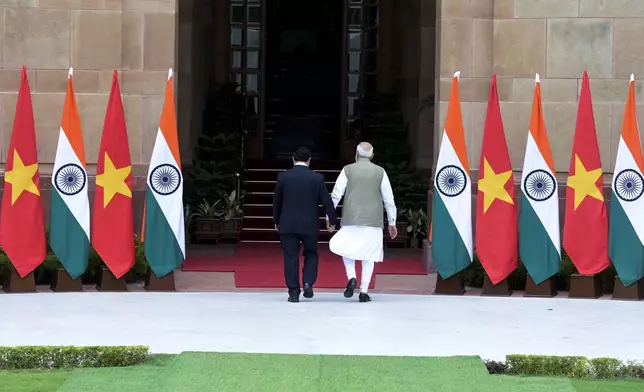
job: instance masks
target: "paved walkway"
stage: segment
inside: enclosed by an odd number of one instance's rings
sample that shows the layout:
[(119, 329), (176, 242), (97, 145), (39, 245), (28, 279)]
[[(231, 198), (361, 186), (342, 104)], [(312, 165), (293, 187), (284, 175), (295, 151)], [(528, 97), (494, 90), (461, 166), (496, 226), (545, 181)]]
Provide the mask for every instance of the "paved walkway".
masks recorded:
[(0, 296), (0, 345), (148, 345), (154, 353), (174, 353), (192, 351), (427, 356), (478, 355), (486, 359), (502, 359), (509, 353), (600, 356), (644, 360), (644, 340), (641, 335), (644, 322), (644, 303), (589, 300), (456, 297), (400, 295), (374, 295), (374, 302), (360, 305), (355, 298), (346, 301), (339, 293), (317, 293), (313, 302), (287, 303), (285, 293), (40, 293), (34, 294)]

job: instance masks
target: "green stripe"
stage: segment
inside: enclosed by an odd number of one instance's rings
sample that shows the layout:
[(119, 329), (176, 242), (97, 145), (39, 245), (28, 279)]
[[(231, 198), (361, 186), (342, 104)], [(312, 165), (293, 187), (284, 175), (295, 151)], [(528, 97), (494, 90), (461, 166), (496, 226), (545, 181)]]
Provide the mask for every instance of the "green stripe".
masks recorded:
[(534, 282), (538, 285), (556, 274), (559, 270), (561, 262), (561, 258), (556, 248), (542, 223), (525, 194), (521, 191), (521, 199), (519, 219), (519, 248), (520, 258)]
[(441, 277), (445, 280), (463, 270), (470, 265), (471, 261), (469, 253), (459, 232), (440, 195), (436, 191), (433, 198), (432, 245), (432, 253), (433, 261)]
[(73, 279), (80, 277), (86, 270), (88, 265), (88, 260), (89, 240), (85, 232), (56, 189), (52, 189), (51, 196), (50, 233), (50, 246), (66, 270)]
[(145, 240), (144, 244), (145, 256), (152, 270), (157, 277), (160, 278), (168, 274), (180, 266), (184, 259), (183, 254), (174, 233), (168, 223), (167, 219), (156, 200), (156, 198), (148, 186), (146, 192), (146, 203)]
[(609, 256), (615, 266), (618, 275), (620, 279), (625, 286), (630, 286), (644, 277), (644, 248), (618, 198), (618, 197), (613, 191), (610, 207)]

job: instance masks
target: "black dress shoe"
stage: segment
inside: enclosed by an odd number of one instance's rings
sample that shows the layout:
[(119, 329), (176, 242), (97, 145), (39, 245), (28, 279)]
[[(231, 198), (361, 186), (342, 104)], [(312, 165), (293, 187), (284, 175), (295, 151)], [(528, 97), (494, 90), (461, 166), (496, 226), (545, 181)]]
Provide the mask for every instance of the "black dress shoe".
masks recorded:
[(298, 303), (299, 301), (300, 290), (289, 290), (289, 293), (288, 302), (294, 303)]
[(308, 299), (313, 298), (314, 294), (312, 285), (305, 283), (304, 285), (303, 292), (303, 296)]
[(371, 297), (368, 294), (364, 293), (360, 293), (359, 296), (359, 302), (361, 303), (365, 302), (369, 302), (371, 301)]
[(350, 298), (353, 296), (355, 288), (356, 288), (357, 284), (357, 282), (355, 278), (351, 278), (348, 283), (344, 292), (344, 297), (346, 298)]

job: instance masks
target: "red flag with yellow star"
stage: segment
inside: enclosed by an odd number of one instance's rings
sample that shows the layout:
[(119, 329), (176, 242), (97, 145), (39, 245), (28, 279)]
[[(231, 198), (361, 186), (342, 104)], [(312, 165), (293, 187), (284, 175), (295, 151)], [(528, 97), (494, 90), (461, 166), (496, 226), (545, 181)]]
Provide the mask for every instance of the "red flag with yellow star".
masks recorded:
[(514, 183), (511, 163), (504, 133), (497, 91), (496, 75), (493, 75), (487, 110), (479, 168), (478, 194), (476, 218), (475, 239), (476, 253), (492, 283), (497, 284), (506, 278), (518, 267), (518, 243), (517, 212), (514, 195)]
[(2, 246), (8, 257), (21, 277), (25, 277), (44, 261), (46, 254), (46, 244), (42, 201), (40, 195), (37, 149), (31, 95), (25, 66), (23, 68), (17, 102), (12, 134), (8, 151), (4, 180), (4, 191), (2, 201), (2, 213), (0, 217), (0, 231), (2, 235)]
[(566, 207), (563, 240), (563, 247), (581, 275), (593, 275), (602, 271), (609, 266), (608, 249), (608, 218), (603, 193), (603, 174), (596, 132), (588, 74), (585, 70), (580, 95), (576, 127), (566, 192)]
[(96, 176), (96, 191), (92, 221), (91, 236), (91, 243), (105, 264), (118, 279), (129, 271), (134, 265), (135, 257), (133, 223), (131, 162), (125, 119), (118, 81), (118, 72), (114, 71), (113, 81), (106, 114), (97, 163)]

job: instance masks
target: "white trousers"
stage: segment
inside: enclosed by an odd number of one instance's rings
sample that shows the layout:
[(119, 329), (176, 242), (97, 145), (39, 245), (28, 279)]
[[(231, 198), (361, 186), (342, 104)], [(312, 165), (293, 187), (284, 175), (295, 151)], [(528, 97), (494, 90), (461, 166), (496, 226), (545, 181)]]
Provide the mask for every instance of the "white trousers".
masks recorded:
[[(360, 293), (367, 293), (370, 283), (374, 269), (375, 263), (374, 261), (368, 261), (362, 260), (362, 274), (360, 282)], [(346, 274), (348, 279), (357, 279), (356, 272), (355, 264), (355, 260), (344, 257), (343, 256), (343, 260), (345, 267)]]

